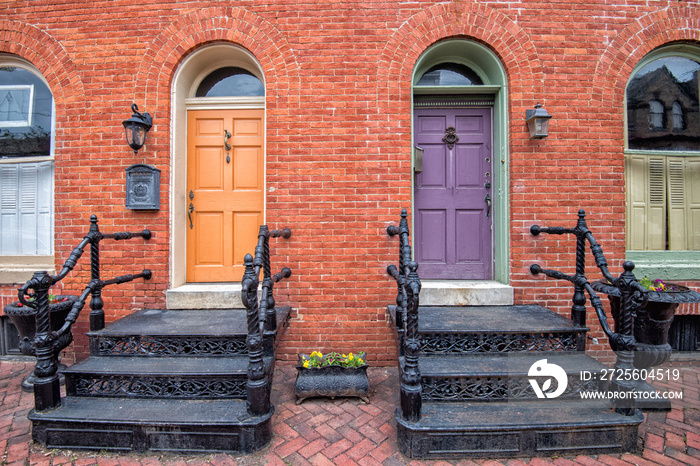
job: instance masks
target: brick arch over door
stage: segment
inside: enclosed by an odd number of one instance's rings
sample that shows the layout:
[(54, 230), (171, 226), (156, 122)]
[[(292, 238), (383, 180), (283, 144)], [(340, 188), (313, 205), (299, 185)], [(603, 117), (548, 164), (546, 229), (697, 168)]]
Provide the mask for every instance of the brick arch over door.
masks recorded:
[[(257, 62), (257, 67), (264, 77), (266, 114), (264, 125), (268, 134), (274, 134), (293, 123), (291, 119), (298, 114), (300, 83), (299, 68), (292, 50), (285, 37), (272, 25), (264, 19), (241, 8), (208, 8), (179, 17), (168, 26), (152, 41), (139, 68), (137, 80), (146, 84), (138, 90), (134, 100), (147, 102), (146, 108), (158, 109), (160, 120), (171, 123), (163, 125), (164, 130), (151, 135), (156, 146), (161, 145), (161, 165), (170, 169), (171, 173), (165, 174), (172, 182), (168, 191), (171, 228), (170, 287), (180, 286), (185, 280), (183, 263), (185, 247), (182, 234), (173, 226), (186, 215), (181, 210), (186, 197), (186, 185), (182, 178), (185, 170), (183, 151), (177, 143), (184, 127), (180, 123), (186, 113), (182, 90), (177, 83), (179, 72), (187, 67), (186, 60), (208, 46), (215, 46), (222, 50), (227, 47), (243, 49)], [(292, 154), (292, 149), (268, 142), (265, 147), (266, 177), (274, 182), (284, 177), (276, 168), (284, 157)], [(274, 219), (280, 218), (283, 205), (274, 195), (267, 198), (265, 211)]]
[[(635, 66), (646, 54), (663, 45), (675, 42), (700, 41), (700, 5), (688, 5), (660, 10), (650, 13), (635, 20), (612, 39), (597, 64), (592, 90), (591, 108), (595, 108), (597, 113), (602, 116), (606, 115), (613, 120), (621, 122), (624, 111), (624, 94), (627, 83)], [(610, 124), (610, 128), (616, 128), (616, 132), (611, 135), (623, 147), (623, 126)]]
[(383, 147), (392, 159), (399, 163), (402, 176), (392, 184), (406, 196), (397, 200), (402, 204), (396, 208), (411, 206), (413, 189), (411, 171), (411, 130), (405, 130), (412, 127), (412, 80), (415, 67), (422, 54), (433, 46), (448, 40), (471, 42), (485, 47), (502, 68), (503, 77), (498, 84), (503, 86), (499, 94), (503, 100), (496, 106), (493, 118), (502, 122), (494, 138), (494, 150), (505, 162), (494, 167), (493, 179), (497, 180), (501, 194), (494, 201), (494, 242), (492, 246), (494, 267), (491, 278), (502, 283), (508, 283), (510, 279), (510, 237), (515, 234), (509, 218), (510, 204), (509, 153), (516, 157), (522, 157), (521, 149), (527, 140), (521, 115), (546, 93), (543, 84), (543, 69), (534, 44), (524, 30), (502, 13), (482, 5), (470, 4), (439, 4), (418, 13), (403, 23), (387, 42), (380, 54), (377, 90), (378, 112), (387, 118), (387, 133), (393, 136)]
[(207, 8), (181, 16), (164, 29), (151, 43), (139, 68), (136, 82), (141, 82), (145, 85), (135, 91), (134, 101), (141, 101), (153, 107), (166, 108), (170, 103), (171, 81), (177, 67), (188, 54), (204, 45), (220, 42), (225, 42), (240, 45), (252, 53), (260, 64), (265, 77), (266, 93), (266, 105), (268, 109), (297, 107), (299, 100), (299, 67), (291, 47), (282, 33), (265, 19), (243, 8)]
[[(411, 82), (414, 66), (420, 55), (436, 42), (450, 38), (462, 38), (474, 40), (487, 45), (496, 53), (507, 73), (510, 94), (520, 98), (510, 100), (510, 112), (518, 113), (532, 107), (532, 103), (546, 94), (542, 84), (543, 72), (535, 46), (523, 29), (505, 15), (486, 6), (473, 3), (441, 3), (424, 10), (410, 18), (389, 38), (379, 57), (379, 71), (377, 85), (377, 100), (380, 113), (384, 113), (392, 124), (399, 122), (410, 125), (411, 111)], [(400, 146), (409, 151), (410, 139)]]

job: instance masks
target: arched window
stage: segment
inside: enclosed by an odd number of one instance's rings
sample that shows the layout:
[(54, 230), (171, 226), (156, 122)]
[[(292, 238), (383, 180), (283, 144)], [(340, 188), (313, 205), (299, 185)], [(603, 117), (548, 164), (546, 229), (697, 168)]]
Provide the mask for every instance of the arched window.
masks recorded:
[(238, 67), (224, 67), (216, 70), (205, 77), (198, 87), (196, 93), (196, 97), (233, 97), (256, 96), (264, 96), (265, 92), (264, 87), (260, 79), (245, 69)]
[[(651, 255), (642, 253), (648, 251), (667, 251), (668, 260), (689, 260), (692, 255), (688, 251), (700, 251), (700, 230), (696, 219), (700, 218), (700, 129), (700, 109), (698, 101), (700, 69), (700, 48), (686, 44), (678, 44), (657, 49), (643, 58), (632, 74), (626, 88), (627, 148), (626, 154), (627, 240), (628, 259), (643, 264)], [(657, 266), (662, 256), (654, 255)], [(673, 251), (685, 251), (680, 253), (673, 257)]]
[[(53, 186), (54, 170), (52, 137), (54, 120), (54, 107), (52, 93), (37, 70), (28, 63), (12, 58), (0, 56), (0, 203), (2, 210), (0, 217), (0, 256), (14, 256), (12, 263), (22, 265), (23, 261), (17, 256), (45, 256), (47, 263), (53, 265)], [(38, 264), (35, 257), (29, 263)]]
[[(628, 148), (635, 150), (668, 151), (700, 151), (700, 107), (698, 101), (700, 66), (700, 59), (686, 53), (680, 54), (666, 52), (652, 53), (650, 59), (644, 59), (635, 71), (629, 81), (626, 89), (628, 132), (627, 136)], [(673, 130), (687, 129), (681, 134)], [(665, 113), (670, 110), (670, 115)]]
[(454, 86), (477, 85), (482, 85), (483, 82), (476, 72), (467, 66), (456, 63), (442, 63), (432, 67), (421, 76), (416, 85), (419, 86)]

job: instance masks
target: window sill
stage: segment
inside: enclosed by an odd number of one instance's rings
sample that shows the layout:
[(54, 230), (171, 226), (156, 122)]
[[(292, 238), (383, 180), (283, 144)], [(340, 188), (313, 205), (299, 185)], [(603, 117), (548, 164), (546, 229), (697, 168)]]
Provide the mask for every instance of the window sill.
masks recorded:
[(673, 280), (700, 280), (700, 251), (626, 251), (626, 260), (632, 260), (635, 264), (634, 274), (638, 279), (647, 276), (654, 279)]
[(55, 267), (53, 254), (45, 256), (0, 256), (0, 284), (17, 284), (24, 283), (31, 278), (34, 272), (40, 270), (46, 270), (53, 271)]

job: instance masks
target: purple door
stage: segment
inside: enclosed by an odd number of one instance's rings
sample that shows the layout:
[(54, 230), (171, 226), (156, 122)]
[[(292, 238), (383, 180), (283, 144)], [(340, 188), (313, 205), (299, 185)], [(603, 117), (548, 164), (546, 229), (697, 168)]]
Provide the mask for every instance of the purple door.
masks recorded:
[(414, 213), (415, 255), (421, 278), (434, 279), (492, 279), (492, 177), (491, 130), (492, 108), (430, 108), (426, 109), (415, 109), (415, 146), (424, 149), (422, 172), (416, 174), (414, 197)]

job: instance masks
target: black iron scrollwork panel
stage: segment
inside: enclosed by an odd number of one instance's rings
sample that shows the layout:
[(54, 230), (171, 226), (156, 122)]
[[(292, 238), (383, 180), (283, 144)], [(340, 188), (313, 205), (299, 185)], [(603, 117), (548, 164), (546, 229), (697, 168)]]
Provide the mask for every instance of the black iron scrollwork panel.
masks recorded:
[(149, 398), (246, 398), (246, 380), (242, 378), (238, 380), (224, 379), (175, 379), (163, 377), (104, 376), (106, 377), (91, 377), (74, 379), (74, 386), (75, 394), (81, 396), (98, 396), (119, 397), (123, 396)]
[(435, 334), (423, 336), (421, 340), (421, 352), (425, 354), (448, 353), (493, 353), (539, 351), (558, 351), (577, 350), (577, 334), (572, 332), (559, 334), (547, 333), (532, 334), (528, 333), (476, 335), (471, 333), (459, 334)]
[[(536, 395), (527, 377), (523, 376), (502, 377), (498, 376), (489, 376), (485, 377), (476, 377), (462, 378), (458, 377), (440, 378), (424, 378), (422, 382), (422, 399), (427, 400), (456, 401), (497, 401), (521, 399), (536, 399)], [(578, 374), (571, 374), (568, 379), (568, 385), (561, 397), (580, 397), (579, 393), (583, 391), (593, 391), (598, 389), (598, 382), (591, 380), (587, 381), (581, 380)]]
[(248, 353), (245, 338), (207, 338), (191, 336), (156, 337), (140, 336), (133, 336), (129, 337), (103, 337), (99, 339), (98, 351), (100, 356), (113, 355), (151, 355), (161, 356), (184, 355), (204, 355), (209, 356), (244, 355)]

